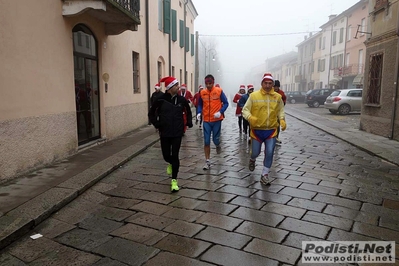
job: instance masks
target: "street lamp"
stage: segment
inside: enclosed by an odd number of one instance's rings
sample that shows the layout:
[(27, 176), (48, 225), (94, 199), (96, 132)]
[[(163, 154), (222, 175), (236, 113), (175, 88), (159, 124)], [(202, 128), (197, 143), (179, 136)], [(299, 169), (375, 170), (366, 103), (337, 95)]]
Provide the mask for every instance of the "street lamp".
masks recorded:
[[(211, 68), (210, 65), (210, 52), (214, 52), (212, 60), (215, 61), (216, 59), (215, 60), (215, 55), (217, 55), (217, 51), (214, 48), (208, 49), (205, 48), (205, 75), (207, 75), (207, 60), (208, 62), (209, 70), (209, 72)], [(208, 57), (208, 60), (207, 59)]]

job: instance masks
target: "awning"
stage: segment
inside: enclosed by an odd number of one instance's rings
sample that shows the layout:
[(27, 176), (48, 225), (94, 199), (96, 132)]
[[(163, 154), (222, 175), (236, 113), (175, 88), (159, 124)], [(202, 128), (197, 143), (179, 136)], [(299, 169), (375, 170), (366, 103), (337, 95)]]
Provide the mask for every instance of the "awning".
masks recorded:
[(352, 84), (355, 85), (363, 85), (363, 76), (365, 75), (361, 74), (358, 74), (354, 79)]
[(330, 80), (329, 84), (332, 85), (337, 85), (340, 80), (341, 79), (337, 79), (335, 78), (331, 80)]

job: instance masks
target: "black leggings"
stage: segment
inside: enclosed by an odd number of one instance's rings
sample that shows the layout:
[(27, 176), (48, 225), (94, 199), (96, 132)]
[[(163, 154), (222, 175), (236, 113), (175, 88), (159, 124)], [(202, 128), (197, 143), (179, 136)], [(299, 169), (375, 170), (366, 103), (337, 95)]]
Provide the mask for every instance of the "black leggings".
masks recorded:
[(242, 116), (238, 116), (238, 123), (240, 131), (242, 130), (243, 118)]
[(244, 134), (249, 134), (250, 132), (250, 128), (249, 123), (244, 117), (243, 119), (243, 126)]
[(181, 145), (182, 137), (162, 137), (160, 138), (162, 153), (163, 157), (165, 161), (172, 165), (172, 179), (176, 179), (179, 171), (180, 162), (179, 159), (179, 152)]

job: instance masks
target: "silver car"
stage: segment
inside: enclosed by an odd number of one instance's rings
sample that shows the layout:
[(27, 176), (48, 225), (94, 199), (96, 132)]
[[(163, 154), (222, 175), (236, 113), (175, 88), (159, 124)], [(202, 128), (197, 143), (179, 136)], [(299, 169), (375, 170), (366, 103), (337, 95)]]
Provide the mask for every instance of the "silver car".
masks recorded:
[(328, 109), (333, 115), (338, 113), (342, 115), (346, 115), (352, 112), (360, 112), (362, 103), (362, 89), (343, 89), (341, 90), (336, 90), (329, 95), (324, 103), (324, 107)]

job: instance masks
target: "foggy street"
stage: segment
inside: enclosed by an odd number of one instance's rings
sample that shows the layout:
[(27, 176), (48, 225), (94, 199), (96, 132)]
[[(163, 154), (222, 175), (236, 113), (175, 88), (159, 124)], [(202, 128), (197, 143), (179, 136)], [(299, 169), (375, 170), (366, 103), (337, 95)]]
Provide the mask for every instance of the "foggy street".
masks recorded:
[[(281, 133), (282, 146), (276, 147), (271, 175), (274, 180), (270, 186), (264, 186), (259, 183), (262, 167), (263, 153), (259, 156), (254, 173), (248, 170), (249, 145), (239, 132), (233, 106), (229, 107), (222, 125), (222, 153), (217, 156), (214, 145), (211, 145), (211, 169), (205, 172), (202, 168), (204, 160), (202, 131), (195, 125), (185, 133), (180, 153), (181, 165), (179, 176), (180, 192), (170, 194), (170, 181), (165, 170), (167, 165), (162, 158), (159, 142), (132, 159), (115, 171), (105, 177), (73, 201), (47, 219), (23, 237), (0, 252), (0, 265), (229, 265), (301, 265), (301, 241), (310, 240), (353, 241), (380, 240), (399, 241), (399, 167), (386, 162), (292, 116), (305, 116), (309, 119), (327, 117), (326, 123), (347, 123), (342, 119), (351, 119), (359, 115), (333, 116), (325, 108), (309, 108), (303, 104), (287, 104), (286, 109), (287, 130)], [(34, 240), (29, 237), (39, 232), (44, 236)], [(399, 245), (396, 243), (396, 263), (399, 263)]]

